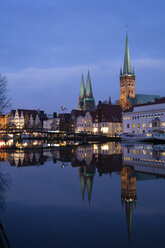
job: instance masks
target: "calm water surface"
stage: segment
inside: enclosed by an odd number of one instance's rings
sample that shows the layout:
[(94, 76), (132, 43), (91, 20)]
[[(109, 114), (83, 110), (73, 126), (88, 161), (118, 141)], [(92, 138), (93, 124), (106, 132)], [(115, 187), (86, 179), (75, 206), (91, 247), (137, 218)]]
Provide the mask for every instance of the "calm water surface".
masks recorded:
[(140, 145), (130, 146), (112, 143), (90, 146), (86, 147), (49, 149), (44, 150), (10, 151), (0, 153), (0, 214), (2, 247), (8, 247), (4, 245), (8, 239), (11, 247), (17, 248), (28, 247), (87, 247), (164, 247), (165, 239), (164, 231), (165, 227), (165, 153), (162, 147), (154, 147), (151, 145)]

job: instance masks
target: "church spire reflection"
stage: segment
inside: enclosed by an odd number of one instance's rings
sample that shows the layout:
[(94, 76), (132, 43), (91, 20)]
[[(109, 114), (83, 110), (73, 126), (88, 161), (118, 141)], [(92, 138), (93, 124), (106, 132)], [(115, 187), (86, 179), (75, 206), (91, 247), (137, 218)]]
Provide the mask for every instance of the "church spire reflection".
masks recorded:
[(94, 165), (92, 166), (87, 166), (79, 167), (79, 173), (81, 188), (82, 199), (84, 200), (85, 190), (87, 187), (88, 199), (89, 205), (90, 203), (92, 194), (93, 180), (95, 175), (95, 171), (96, 169)]
[(131, 231), (132, 227), (133, 209), (133, 205), (136, 204), (137, 199), (136, 186), (136, 176), (134, 172), (133, 168), (126, 166), (124, 167), (123, 167), (119, 174), (120, 174), (121, 178), (121, 195), (122, 207), (123, 205), (125, 206), (125, 210), (126, 216), (127, 226), (129, 241), (131, 241)]

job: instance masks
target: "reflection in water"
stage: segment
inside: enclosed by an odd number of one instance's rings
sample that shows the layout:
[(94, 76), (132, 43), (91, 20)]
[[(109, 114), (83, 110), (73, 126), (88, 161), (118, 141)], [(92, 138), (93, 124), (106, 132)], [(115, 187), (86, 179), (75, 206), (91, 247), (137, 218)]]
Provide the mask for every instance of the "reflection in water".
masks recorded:
[(128, 231), (129, 241), (131, 240), (131, 232), (132, 222), (133, 212), (133, 208), (134, 202), (136, 207), (137, 194), (136, 193), (136, 176), (134, 170), (130, 167), (126, 166), (124, 167), (123, 167), (119, 174), (120, 174), (121, 178), (121, 194), (122, 206), (125, 205), (126, 219), (127, 223), (127, 227)]
[[(92, 199), (93, 183), (96, 171), (100, 177), (105, 174), (109, 174), (110, 177), (113, 172), (120, 176), (121, 180), (121, 201), (122, 205), (125, 209), (125, 211), (129, 240), (131, 240), (131, 234), (133, 214), (137, 201), (137, 193), (136, 186), (138, 187), (138, 181), (156, 179), (161, 177), (165, 178), (165, 152), (163, 147), (148, 145), (124, 145), (113, 143), (108, 143), (106, 144), (96, 144), (88, 146), (72, 146), (71, 148), (65, 147), (47, 148), (19, 150), (17, 149), (0, 151), (0, 161), (8, 161), (11, 166), (21, 167), (24, 166), (43, 166), (47, 161), (51, 161), (54, 163), (61, 162), (61, 167), (65, 169), (65, 166), (70, 162), (72, 167), (77, 167), (79, 172), (79, 176), (81, 191), (81, 195), (83, 202), (86, 193), (87, 193), (89, 205)], [(2, 185), (0, 183), (0, 205), (4, 203), (3, 193), (1, 197), (1, 192), (4, 192), (6, 188), (5, 178), (0, 174), (0, 181)]]
[(93, 165), (91, 166), (89, 166), (79, 167), (79, 173), (81, 186), (82, 198), (84, 200), (85, 189), (87, 186), (88, 200), (90, 205), (92, 191), (93, 179), (95, 175), (95, 166)]
[[(0, 174), (0, 212), (5, 210), (6, 206), (6, 191), (9, 187), (10, 181), (7, 177), (8, 176), (4, 175), (1, 171)], [(7, 236), (3, 227), (2, 223), (0, 221), (0, 247), (4, 248), (8, 247), (9, 248), (10, 246)], [(2, 157), (1, 155), (1, 159), (3, 159)]]

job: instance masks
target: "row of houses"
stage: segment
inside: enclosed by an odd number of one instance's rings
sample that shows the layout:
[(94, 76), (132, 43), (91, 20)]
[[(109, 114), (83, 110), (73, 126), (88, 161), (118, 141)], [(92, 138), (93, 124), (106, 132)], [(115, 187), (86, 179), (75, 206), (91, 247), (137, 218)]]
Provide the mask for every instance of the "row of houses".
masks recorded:
[(37, 110), (18, 109), (14, 110), (11, 110), (9, 114), (3, 115), (0, 116), (0, 127), (1, 129), (12, 128), (20, 129), (25, 128), (42, 128), (43, 126), (43, 121), (47, 119), (47, 115), (43, 112), (45, 111)]
[(75, 132), (79, 132), (96, 133), (94, 134), (101, 133), (109, 136), (113, 136), (122, 132), (122, 128), (121, 117), (122, 112), (121, 107), (117, 105), (113, 105), (110, 103), (102, 103), (100, 100), (95, 112), (88, 112), (90, 111), (80, 113), (76, 120), (76, 125)]
[(71, 113), (62, 113), (58, 115), (55, 112), (52, 117), (45, 114), (44, 111), (38, 110), (33, 110), (21, 109), (11, 110), (9, 114), (3, 115), (0, 116), (0, 129), (11, 128), (24, 129), (31, 128), (42, 128), (46, 130), (68, 131), (73, 132), (96, 133), (94, 134), (101, 133), (108, 135), (113, 135), (118, 134), (122, 132), (122, 125), (121, 118), (122, 112), (121, 107), (117, 105), (113, 105), (109, 102), (103, 102), (99, 101), (95, 111), (76, 110), (72, 110)]
[(127, 111), (123, 112), (120, 106), (111, 104), (111, 102), (101, 102), (100, 100), (95, 110), (95, 111), (76, 110), (72, 110), (71, 113), (64, 113), (57, 115), (55, 112), (52, 117), (46, 115), (44, 111), (38, 110), (29, 110), (21, 109), (11, 110), (9, 114), (4, 115), (0, 115), (0, 129), (11, 128), (41, 128), (45, 130), (67, 131), (79, 133), (86, 133), (103, 134), (109, 136), (113, 136), (118, 135), (122, 133), (149, 133), (155, 130), (165, 129), (165, 98), (160, 99), (156, 99), (155, 102), (150, 102), (143, 104), (139, 104)]

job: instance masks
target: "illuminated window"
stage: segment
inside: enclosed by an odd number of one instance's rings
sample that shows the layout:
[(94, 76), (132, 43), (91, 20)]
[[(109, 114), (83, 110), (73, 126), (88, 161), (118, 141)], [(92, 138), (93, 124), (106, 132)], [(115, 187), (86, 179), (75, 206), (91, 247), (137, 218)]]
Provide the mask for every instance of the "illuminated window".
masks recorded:
[(152, 128), (152, 123), (149, 123), (149, 127)]
[(164, 127), (165, 127), (165, 122), (161, 122), (161, 126)]
[(146, 127), (146, 123), (143, 123), (142, 126), (144, 129)]
[(132, 124), (132, 128), (135, 128), (135, 124)]
[(140, 128), (140, 123), (137, 123), (137, 128)]
[(140, 154), (140, 150), (139, 148), (137, 153)]
[(143, 154), (146, 155), (146, 150), (143, 149)]
[(136, 150), (134, 148), (133, 150), (133, 154), (135, 155), (136, 154)]
[(162, 117), (165, 115), (161, 114), (161, 118)]

